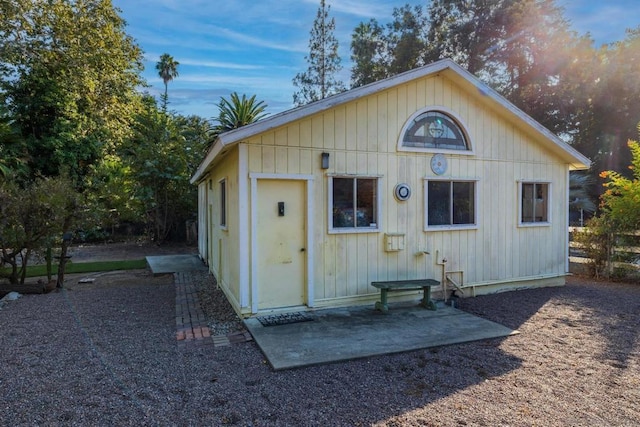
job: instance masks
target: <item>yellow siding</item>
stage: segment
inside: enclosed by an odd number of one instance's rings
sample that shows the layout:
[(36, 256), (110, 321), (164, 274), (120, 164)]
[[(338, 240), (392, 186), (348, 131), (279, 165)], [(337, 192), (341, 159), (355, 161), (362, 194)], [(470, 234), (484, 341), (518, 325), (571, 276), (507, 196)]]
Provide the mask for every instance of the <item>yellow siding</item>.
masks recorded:
[[(236, 146), (228, 155), (224, 156), (208, 176), (207, 181), (212, 183), (207, 195), (209, 216), (208, 220), (209, 242), (208, 262), (210, 271), (215, 275), (219, 286), (223, 287), (231, 298), (234, 305), (238, 304), (240, 292), (239, 285), (239, 269), (240, 263), (238, 227), (239, 200), (238, 187), (238, 150)], [(226, 179), (227, 207), (227, 225), (226, 229), (220, 226), (221, 207), (219, 189), (219, 183), (221, 179)]]
[[(489, 109), (479, 93), (465, 93), (443, 75), (423, 78), (328, 110), (248, 139), (248, 173), (313, 174), (314, 263), (313, 279), (315, 301), (371, 294), (377, 292), (369, 285), (371, 281), (426, 277), (441, 278), (441, 267), (438, 263), (443, 257), (447, 259), (447, 270), (464, 270), (465, 284), (477, 284), (565, 274), (564, 249), (566, 242), (566, 167), (513, 124)], [(441, 106), (456, 114), (466, 127), (474, 154), (446, 154), (450, 166), (443, 177), (476, 180), (478, 228), (469, 230), (424, 231), (424, 179), (434, 176), (430, 168), (431, 153), (399, 152), (397, 146), (400, 131), (411, 114), (428, 106)], [(382, 229), (375, 233), (328, 234), (328, 174), (357, 174), (381, 177), (382, 204), (380, 208)], [(552, 183), (552, 224), (544, 227), (518, 227), (518, 180), (548, 181)], [(384, 233), (405, 233), (406, 249), (398, 252), (385, 252), (383, 248)], [(412, 187), (412, 196), (407, 202), (398, 202), (393, 196), (394, 186), (403, 181)], [(222, 161), (216, 173), (234, 176), (234, 156)], [(330, 152), (330, 169), (320, 170), (320, 153)], [(221, 276), (232, 282), (237, 273), (229, 270)], [(230, 204), (230, 216), (232, 207), (237, 208), (237, 199)], [(226, 233), (231, 239), (233, 229)]]

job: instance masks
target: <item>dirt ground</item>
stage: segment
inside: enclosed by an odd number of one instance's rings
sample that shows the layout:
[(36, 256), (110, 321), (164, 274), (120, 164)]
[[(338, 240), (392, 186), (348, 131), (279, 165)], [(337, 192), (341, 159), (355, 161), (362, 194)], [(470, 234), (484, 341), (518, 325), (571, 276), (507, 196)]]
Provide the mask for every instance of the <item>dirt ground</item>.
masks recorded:
[[(180, 244), (170, 244), (158, 245), (152, 242), (131, 240), (126, 242), (95, 244), (72, 244), (68, 252), (71, 257), (71, 262), (78, 262), (136, 260), (143, 259), (147, 256), (178, 254), (197, 254), (197, 247)], [(125, 283), (132, 278), (145, 278), (145, 280), (157, 281), (149, 271), (143, 269), (130, 271), (116, 271), (74, 274), (65, 274), (65, 286), (73, 286), (78, 284), (80, 280), (93, 279), (93, 282), (83, 283), (84, 287), (90, 283), (98, 283), (105, 285)], [(39, 293), (37, 283), (46, 283), (46, 277), (33, 277), (26, 280), (27, 287), (14, 289), (21, 293)], [(11, 290), (8, 284), (0, 284), (0, 298)], [(43, 261), (35, 257), (29, 264), (37, 264)], [(53, 280), (57, 279), (54, 274)]]
[[(151, 242), (143, 242), (131, 241), (117, 243), (95, 244), (78, 244), (71, 247), (69, 252), (72, 256), (72, 262), (79, 262), (134, 260), (143, 259), (147, 256), (197, 253), (197, 248), (193, 246), (179, 245), (174, 244), (158, 245)], [(154, 277), (148, 269), (139, 270), (101, 272), (78, 274), (70, 274), (65, 276), (65, 286), (69, 287), (78, 286), (86, 287), (97, 286), (112, 286), (125, 285), (132, 281), (144, 280), (151, 284), (171, 283), (173, 279), (172, 275)], [(79, 280), (94, 279), (93, 282), (79, 284)]]
[(129, 260), (142, 259), (149, 256), (176, 254), (197, 254), (197, 247), (180, 244), (170, 244), (158, 245), (152, 242), (144, 241), (131, 241), (127, 242), (98, 244), (74, 244), (69, 248), (69, 253), (72, 257), (72, 262), (106, 261), (121, 260)]

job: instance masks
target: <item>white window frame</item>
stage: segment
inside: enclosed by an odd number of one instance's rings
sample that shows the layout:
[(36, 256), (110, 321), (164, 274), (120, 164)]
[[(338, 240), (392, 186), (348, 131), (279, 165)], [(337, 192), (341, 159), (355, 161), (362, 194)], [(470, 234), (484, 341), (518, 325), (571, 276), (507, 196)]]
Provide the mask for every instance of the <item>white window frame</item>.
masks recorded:
[[(435, 105), (423, 108), (413, 113), (405, 123), (400, 133), (397, 144), (397, 151), (429, 153), (446, 153), (460, 155), (475, 155), (474, 146), (472, 143), (472, 138), (468, 131), (467, 132), (468, 127), (462, 119), (454, 112), (444, 106)], [(430, 111), (442, 113), (450, 117), (458, 127), (463, 135), (468, 146), (466, 150), (447, 149), (432, 147), (418, 147), (404, 146), (403, 143), (404, 135), (411, 126), (417, 117), (425, 113), (432, 112)]]
[(219, 220), (218, 222), (222, 230), (228, 230), (228, 181), (226, 177), (218, 181), (219, 196), (218, 200), (219, 216)]
[[(540, 180), (518, 180), (518, 218), (518, 227), (547, 227), (551, 225), (552, 221), (551, 213), (552, 211), (552, 184), (550, 181)], [(547, 185), (547, 204), (546, 221), (532, 222), (522, 222), (523, 206), (523, 201), (522, 197), (523, 193), (523, 184)]]
[[(478, 229), (479, 219), (479, 195), (480, 191), (478, 183), (480, 179), (476, 178), (441, 177), (430, 177), (432, 176), (423, 178), (423, 184), (424, 202), (423, 209), (424, 219), (423, 217), (424, 224), (423, 231), (439, 231), (462, 230), (469, 230)], [(428, 184), (430, 181), (451, 182), (449, 183), (464, 182), (469, 182), (474, 184), (474, 224), (460, 224), (438, 225), (428, 225)], [(453, 196), (451, 199), (451, 203), (453, 203)]]
[[(335, 234), (358, 233), (378, 233), (382, 228), (382, 220), (381, 216), (382, 208), (382, 176), (376, 175), (361, 175), (339, 174), (327, 174), (328, 180), (328, 195), (327, 214), (328, 234)], [(333, 178), (360, 179), (369, 179), (376, 180), (376, 218), (375, 227), (345, 227), (333, 228)]]

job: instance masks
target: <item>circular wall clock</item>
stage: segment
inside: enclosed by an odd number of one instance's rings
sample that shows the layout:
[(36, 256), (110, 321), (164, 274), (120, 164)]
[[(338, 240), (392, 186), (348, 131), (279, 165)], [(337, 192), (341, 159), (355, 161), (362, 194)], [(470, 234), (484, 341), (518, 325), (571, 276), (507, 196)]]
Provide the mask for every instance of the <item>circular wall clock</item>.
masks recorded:
[(394, 191), (395, 197), (400, 201), (405, 201), (409, 199), (411, 195), (411, 189), (409, 185), (405, 183), (401, 183), (396, 185)]
[(430, 165), (433, 172), (437, 175), (441, 175), (445, 173), (447, 169), (447, 159), (443, 154), (439, 153), (434, 155), (431, 159)]

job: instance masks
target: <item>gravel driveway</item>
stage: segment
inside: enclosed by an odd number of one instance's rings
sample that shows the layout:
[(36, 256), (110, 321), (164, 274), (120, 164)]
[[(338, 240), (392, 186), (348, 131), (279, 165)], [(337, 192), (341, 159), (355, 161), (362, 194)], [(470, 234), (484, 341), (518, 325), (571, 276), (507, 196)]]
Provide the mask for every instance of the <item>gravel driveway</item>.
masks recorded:
[(640, 418), (640, 285), (606, 284), (573, 277), (565, 287), (506, 293), (459, 301), (462, 309), (519, 330), (522, 334), (505, 338), (288, 371), (272, 372), (254, 342), (204, 349), (179, 350), (176, 344), (175, 294), (171, 275), (158, 278), (137, 270), (107, 284), (74, 285), (64, 292), (25, 296), (4, 306), (0, 311), (0, 425), (195, 426), (239, 425), (244, 426), (625, 426), (638, 425)]

